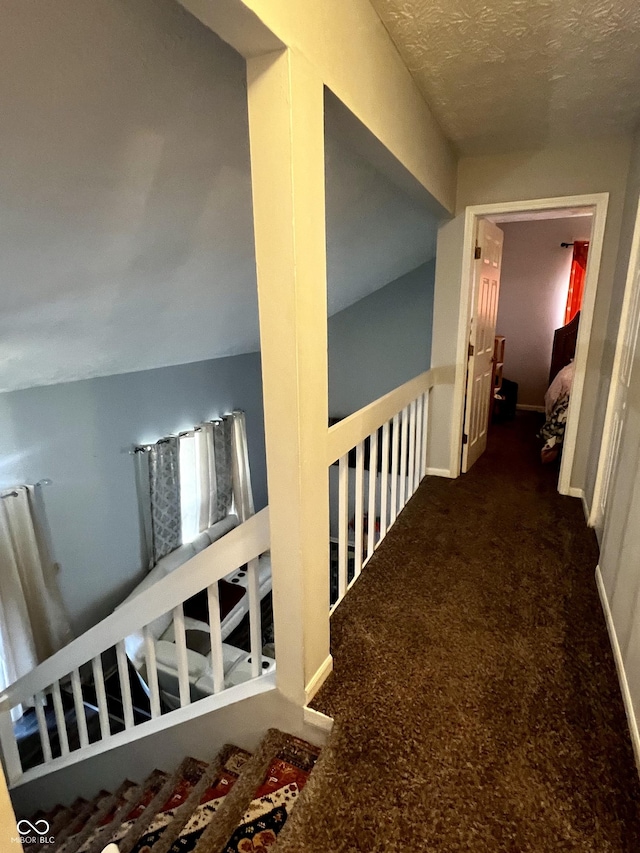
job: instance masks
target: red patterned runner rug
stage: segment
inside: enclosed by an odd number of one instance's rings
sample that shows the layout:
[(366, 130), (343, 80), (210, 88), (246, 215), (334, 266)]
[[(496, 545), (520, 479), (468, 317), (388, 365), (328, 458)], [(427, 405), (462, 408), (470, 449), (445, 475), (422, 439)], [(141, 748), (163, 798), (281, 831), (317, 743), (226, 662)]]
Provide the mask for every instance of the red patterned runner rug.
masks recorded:
[(320, 749), (302, 740), (292, 737), (278, 752), (272, 761), (262, 784), (255, 793), (251, 802), (240, 823), (223, 849), (223, 853), (261, 853), (276, 842), (277, 836), (284, 826), (288, 817), (318, 758)]
[[(195, 848), (200, 838), (211, 822), (215, 814), (237, 780), (246, 761), (251, 757), (249, 753), (239, 748), (234, 748), (225, 761), (222, 769), (204, 793), (198, 805), (170, 849), (169, 853), (191, 853)], [(138, 853), (148, 853), (145, 849)]]
[(132, 853), (151, 853), (154, 846), (162, 836), (174, 817), (177, 810), (187, 799), (207, 768), (207, 763), (187, 758), (180, 769), (180, 774), (172, 793), (153, 818), (142, 836), (132, 849)]

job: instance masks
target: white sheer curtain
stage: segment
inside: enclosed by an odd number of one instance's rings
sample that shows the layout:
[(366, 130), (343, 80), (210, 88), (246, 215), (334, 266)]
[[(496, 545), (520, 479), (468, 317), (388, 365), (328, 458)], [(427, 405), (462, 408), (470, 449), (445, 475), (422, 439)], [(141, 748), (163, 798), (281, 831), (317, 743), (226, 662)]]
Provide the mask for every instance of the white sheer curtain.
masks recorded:
[(179, 435), (180, 497), (182, 544), (193, 541), (198, 535), (200, 531), (199, 482), (197, 463), (197, 444), (195, 431), (190, 431)]
[(165, 438), (153, 445), (143, 445), (136, 448), (138, 489), (141, 507), (141, 521), (150, 569), (160, 559), (180, 546), (196, 539), (198, 535), (234, 511), (242, 523), (255, 513), (250, 476), (245, 412), (237, 410), (222, 418), (200, 424), (176, 437)]
[[(0, 688), (2, 689), (28, 672), (72, 639), (71, 627), (62, 600), (55, 573), (55, 567), (49, 558), (35, 514), (32, 488), (19, 487), (8, 492), (0, 493)], [(15, 718), (20, 716), (21, 710), (16, 708)]]
[(254, 514), (254, 504), (251, 484), (245, 414), (243, 411), (234, 411), (228, 417), (231, 423), (232, 474), (234, 507), (240, 521), (243, 522)]
[(179, 441), (181, 510), (182, 520), (182, 542), (190, 542), (202, 532), (234, 511), (242, 522), (255, 513), (250, 478), (245, 414), (241, 411), (235, 411), (221, 419), (198, 425), (194, 430), (181, 434)]

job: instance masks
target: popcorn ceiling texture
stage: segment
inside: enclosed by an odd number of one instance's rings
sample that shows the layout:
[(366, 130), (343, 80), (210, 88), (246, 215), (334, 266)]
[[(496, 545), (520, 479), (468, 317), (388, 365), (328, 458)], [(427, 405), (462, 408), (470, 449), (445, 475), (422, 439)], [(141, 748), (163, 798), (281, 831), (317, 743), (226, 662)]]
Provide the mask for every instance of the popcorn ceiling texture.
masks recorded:
[(632, 133), (640, 121), (640, 52), (637, 47), (640, 30), (640, 5), (634, 0), (588, 0), (582, 4), (565, 0), (500, 0), (481, 4), (475, 0), (371, 0), (444, 131), (463, 154), (471, 154), (535, 147), (574, 138)]

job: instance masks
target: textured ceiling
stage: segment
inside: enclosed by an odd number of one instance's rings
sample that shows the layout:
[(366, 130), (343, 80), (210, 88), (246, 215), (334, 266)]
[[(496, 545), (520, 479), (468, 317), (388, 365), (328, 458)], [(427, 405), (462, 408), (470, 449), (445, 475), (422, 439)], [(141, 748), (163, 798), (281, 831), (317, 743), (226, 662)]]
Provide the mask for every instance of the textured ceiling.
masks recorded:
[(577, 138), (625, 133), (634, 130), (640, 122), (640, 3), (636, 0), (496, 0), (371, 0), (443, 129), (462, 153), (481, 153), (531, 147)]

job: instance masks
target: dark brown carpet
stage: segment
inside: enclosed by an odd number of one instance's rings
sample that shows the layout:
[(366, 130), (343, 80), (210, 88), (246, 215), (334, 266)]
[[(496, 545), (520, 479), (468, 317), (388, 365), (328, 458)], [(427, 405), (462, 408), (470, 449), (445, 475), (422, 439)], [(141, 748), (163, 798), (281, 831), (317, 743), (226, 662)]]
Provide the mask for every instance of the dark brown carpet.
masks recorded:
[(432, 478), (424, 482), (360, 579), (331, 620), (334, 672), (314, 702), (314, 708), (336, 717), (336, 729), (278, 845), (279, 853), (366, 851), (435, 851), (485, 853), (640, 851), (640, 791), (615, 669), (594, 579), (598, 550), (592, 533), (586, 529), (580, 501), (556, 494), (557, 471), (540, 467), (534, 417), (522, 416), (515, 423), (494, 427), (489, 449), (470, 473), (454, 481)]

